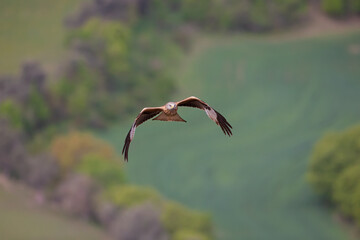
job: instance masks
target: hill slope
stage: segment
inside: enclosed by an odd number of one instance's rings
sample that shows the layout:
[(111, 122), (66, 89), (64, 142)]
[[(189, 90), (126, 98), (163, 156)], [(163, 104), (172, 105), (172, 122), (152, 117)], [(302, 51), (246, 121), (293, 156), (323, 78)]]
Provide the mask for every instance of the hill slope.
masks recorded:
[[(135, 183), (154, 186), (167, 196), (197, 208), (211, 211), (217, 224), (219, 239), (246, 239), (250, 240), (269, 239), (300, 239), (327, 240), (348, 239), (347, 234), (336, 224), (328, 210), (323, 207), (304, 179), (307, 163), (307, 158), (315, 141), (326, 131), (344, 128), (360, 121), (360, 55), (350, 51), (354, 45), (360, 43), (360, 33), (345, 36), (332, 36), (301, 40), (274, 41), (274, 38), (262, 40), (255, 38), (237, 38), (218, 40), (185, 61), (186, 65), (178, 79), (183, 90), (178, 98), (194, 95), (200, 97), (225, 115), (234, 128), (234, 136), (230, 138), (225, 137), (219, 128), (209, 120), (202, 111), (191, 109), (180, 109), (180, 114), (189, 123), (165, 123), (157, 121), (147, 122), (137, 130), (136, 136), (130, 149), (130, 158), (127, 169), (130, 180)], [(117, 126), (104, 133), (104, 137), (112, 142), (120, 150), (126, 134), (130, 126), (132, 118), (127, 125)]]
[(68, 216), (36, 205), (33, 193), (24, 187), (14, 185), (11, 189), (5, 190), (0, 184), (0, 239), (17, 240), (37, 240), (42, 239), (65, 240), (79, 240), (83, 239), (90, 240), (109, 240), (105, 233), (96, 227), (89, 224), (81, 220), (72, 219)]

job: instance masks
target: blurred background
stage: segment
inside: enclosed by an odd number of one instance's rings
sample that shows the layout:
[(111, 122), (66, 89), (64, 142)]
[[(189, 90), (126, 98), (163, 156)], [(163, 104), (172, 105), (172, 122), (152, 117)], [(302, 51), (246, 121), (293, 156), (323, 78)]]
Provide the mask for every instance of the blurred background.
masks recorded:
[[(0, 238), (7, 240), (72, 239), (145, 240), (249, 240), (276, 239), (343, 240), (360, 239), (360, 106), (360, 0), (66, 0), (56, 1), (34, 0), (0, 0)], [(233, 127), (233, 136), (229, 138), (200, 110), (183, 108), (178, 111), (188, 123), (150, 121), (138, 128), (130, 149), (129, 162), (124, 164), (121, 151), (125, 137), (134, 119), (143, 107), (160, 106), (169, 101), (177, 101), (190, 96), (197, 96), (223, 114)]]

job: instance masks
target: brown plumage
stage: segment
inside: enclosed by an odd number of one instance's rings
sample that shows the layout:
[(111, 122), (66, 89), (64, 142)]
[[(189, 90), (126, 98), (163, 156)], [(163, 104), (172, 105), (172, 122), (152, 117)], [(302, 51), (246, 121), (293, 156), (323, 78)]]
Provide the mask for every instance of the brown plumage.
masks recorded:
[(215, 122), (216, 124), (220, 126), (225, 135), (232, 136), (231, 126), (223, 116), (204, 102), (198, 98), (192, 96), (178, 102), (170, 102), (165, 105), (160, 107), (146, 108), (143, 109), (136, 118), (125, 140), (124, 146), (122, 152), (125, 161), (128, 161), (128, 153), (130, 144), (134, 136), (136, 128), (144, 122), (156, 116), (158, 116), (152, 120), (169, 121), (174, 121), (187, 122), (179, 116), (177, 112), (178, 107), (180, 106), (198, 108), (204, 110), (209, 118)]

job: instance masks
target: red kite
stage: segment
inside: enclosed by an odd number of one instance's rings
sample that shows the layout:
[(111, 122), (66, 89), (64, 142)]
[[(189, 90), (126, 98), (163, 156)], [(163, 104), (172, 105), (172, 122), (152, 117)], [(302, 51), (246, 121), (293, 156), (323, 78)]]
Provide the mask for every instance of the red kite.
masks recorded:
[(196, 97), (193, 96), (177, 102), (169, 102), (165, 105), (160, 107), (154, 107), (144, 108), (139, 114), (136, 118), (125, 140), (124, 146), (122, 152), (123, 155), (125, 152), (125, 161), (128, 161), (128, 155), (129, 147), (131, 142), (134, 137), (135, 131), (138, 126), (148, 120), (156, 116), (158, 116), (152, 120), (169, 121), (174, 121), (187, 122), (179, 116), (177, 112), (178, 107), (184, 106), (185, 107), (189, 107), (198, 108), (204, 110), (209, 118), (215, 122), (216, 124), (220, 126), (225, 135), (231, 136), (232, 134), (231, 129), (232, 127), (222, 115), (218, 112), (209, 106), (208, 104)]

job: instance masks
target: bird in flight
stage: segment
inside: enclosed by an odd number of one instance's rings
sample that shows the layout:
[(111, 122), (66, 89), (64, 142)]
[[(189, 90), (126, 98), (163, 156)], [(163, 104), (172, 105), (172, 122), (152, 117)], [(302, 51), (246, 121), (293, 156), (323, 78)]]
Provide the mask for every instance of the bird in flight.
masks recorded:
[[(139, 114), (136, 118), (132, 126), (127, 135), (122, 152), (125, 161), (128, 161), (128, 153), (130, 144), (134, 137), (136, 128), (140, 125), (146, 121), (150, 119), (164, 121), (172, 121), (187, 122), (179, 116), (177, 112), (178, 107), (189, 107), (198, 108), (204, 110), (209, 118), (213, 121), (220, 126), (225, 135), (231, 136), (232, 132), (231, 130), (232, 126), (228, 123), (224, 116), (209, 106), (208, 104), (196, 97), (193, 96), (177, 102), (169, 102), (163, 106), (159, 107), (154, 107), (144, 108)], [(156, 118), (152, 118), (156, 116)]]

